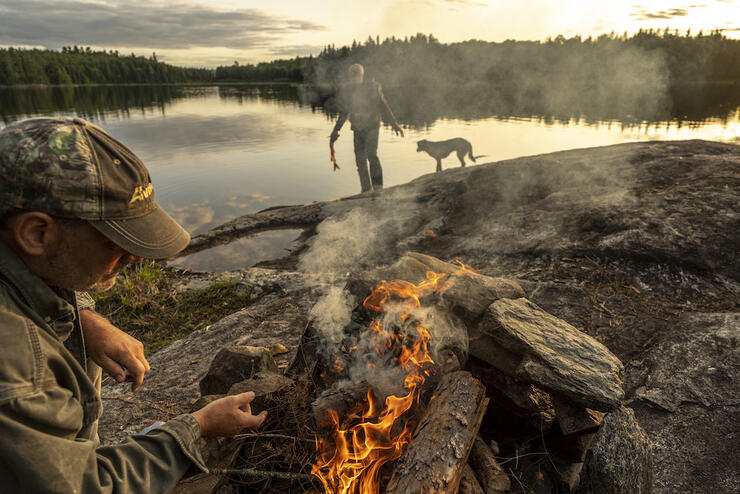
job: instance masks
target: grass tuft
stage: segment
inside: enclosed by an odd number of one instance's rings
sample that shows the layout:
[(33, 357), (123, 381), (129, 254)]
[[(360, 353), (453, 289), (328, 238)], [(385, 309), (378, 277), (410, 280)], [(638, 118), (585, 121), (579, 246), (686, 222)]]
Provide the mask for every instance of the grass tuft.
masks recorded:
[(248, 305), (250, 301), (250, 290), (235, 279), (218, 279), (203, 288), (177, 292), (174, 288), (183, 277), (173, 269), (165, 267), (152, 261), (144, 261), (127, 268), (119, 277), (116, 284), (108, 291), (92, 295), (96, 299), (97, 311), (110, 319), (116, 326), (142, 341), (147, 355), (153, 352)]

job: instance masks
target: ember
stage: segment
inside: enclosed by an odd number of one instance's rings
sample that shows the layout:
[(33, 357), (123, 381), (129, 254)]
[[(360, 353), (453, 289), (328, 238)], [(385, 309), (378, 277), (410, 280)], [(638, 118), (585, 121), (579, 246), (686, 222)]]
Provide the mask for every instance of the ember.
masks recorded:
[[(372, 389), (368, 389), (366, 403), (360, 416), (340, 417), (336, 410), (328, 410), (332, 422), (331, 441), (316, 437), (316, 446), (319, 457), (311, 472), (321, 480), (327, 494), (374, 494), (380, 492), (380, 471), (383, 465), (400, 457), (404, 447), (410, 441), (415, 425), (411, 409), (419, 404), (423, 384), (430, 375), (429, 366), (435, 364), (429, 353), (428, 344), (431, 338), (430, 332), (413, 315), (413, 310), (422, 306), (421, 298), (447, 290), (454, 282), (450, 274), (427, 271), (425, 280), (417, 285), (403, 280), (381, 281), (363, 303), (364, 308), (381, 314), (388, 310), (399, 311), (398, 319), (411, 327), (410, 331), (385, 328), (379, 317), (370, 323), (372, 345), (367, 350), (383, 355), (389, 352), (395, 356), (397, 365), (405, 371), (403, 387), (406, 392), (402, 396), (392, 395), (386, 397), (382, 408), (376, 405), (377, 401)], [(476, 271), (458, 261), (460, 269), (452, 274), (459, 276)], [(375, 372), (375, 364), (368, 363), (369, 372)]]

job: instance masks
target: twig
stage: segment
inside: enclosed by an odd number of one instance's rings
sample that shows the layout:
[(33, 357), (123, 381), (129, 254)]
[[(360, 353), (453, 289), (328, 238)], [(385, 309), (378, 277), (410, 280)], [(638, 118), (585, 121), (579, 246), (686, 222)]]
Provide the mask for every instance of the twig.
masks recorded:
[(311, 444), (315, 444), (315, 440), (311, 439), (303, 438), (280, 434), (270, 433), (246, 433), (234, 436), (234, 439), (239, 439), (255, 437), (256, 438), (272, 438), (294, 440), (306, 442)]
[(226, 475), (240, 475), (258, 477), (276, 478), (280, 479), (295, 480), (313, 480), (313, 475), (285, 472), (269, 471), (250, 469), (228, 469), (212, 468), (208, 470), (211, 474)]
[[(521, 458), (532, 456), (544, 456), (549, 454), (547, 453), (540, 452), (537, 452), (533, 453), (528, 453), (520, 455), (518, 454), (514, 457), (510, 457), (502, 460), (498, 462), (502, 465), (508, 463), (508, 462), (516, 460), (515, 469), (518, 465), (518, 460)], [(506, 458), (504, 457), (497, 457), (497, 459), (500, 458)]]

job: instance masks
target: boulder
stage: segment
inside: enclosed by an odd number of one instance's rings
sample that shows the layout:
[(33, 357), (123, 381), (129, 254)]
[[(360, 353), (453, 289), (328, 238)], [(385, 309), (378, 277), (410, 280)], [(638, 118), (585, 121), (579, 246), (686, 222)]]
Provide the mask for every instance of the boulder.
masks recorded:
[(201, 395), (226, 394), (232, 385), (251, 378), (260, 371), (267, 371), (278, 372), (278, 368), (268, 348), (240, 345), (226, 347), (218, 352), (214, 358), (205, 376), (199, 383)]
[(593, 442), (580, 475), (581, 480), (576, 494), (648, 494), (653, 492), (653, 461), (650, 441), (638, 423), (632, 410), (625, 407), (620, 407), (607, 414)]

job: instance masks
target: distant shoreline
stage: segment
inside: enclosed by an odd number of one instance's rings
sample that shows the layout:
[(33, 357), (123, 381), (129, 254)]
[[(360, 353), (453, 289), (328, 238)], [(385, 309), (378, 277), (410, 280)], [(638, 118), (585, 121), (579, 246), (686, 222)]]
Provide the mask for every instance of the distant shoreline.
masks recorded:
[(284, 85), (301, 86), (310, 84), (287, 81), (242, 82), (234, 81), (212, 81), (208, 82), (202, 81), (195, 81), (193, 82), (163, 83), (96, 83), (74, 84), (50, 84), (40, 83), (26, 84), (0, 85), (0, 89), (22, 89), (35, 88), (39, 89), (52, 88), (77, 87), (103, 87), (124, 86), (128, 87), (145, 86), (224, 86), (231, 85), (236, 86), (251, 85), (255, 86), (270, 85)]
[[(291, 86), (318, 87), (323, 85), (306, 82), (284, 81), (263, 81), (259, 82), (225, 81), (195, 81), (193, 82), (159, 83), (96, 83), (74, 84), (46, 84), (42, 83), (26, 84), (4, 85), (0, 84), (0, 89), (25, 89), (34, 88), (39, 89), (54, 88), (77, 87), (139, 87), (170, 86), (174, 87), (205, 86), (259, 86), (278, 85)], [(736, 80), (710, 81), (672, 81), (667, 84), (671, 86), (690, 86), (694, 85), (715, 86), (725, 86), (740, 85), (740, 79)]]

